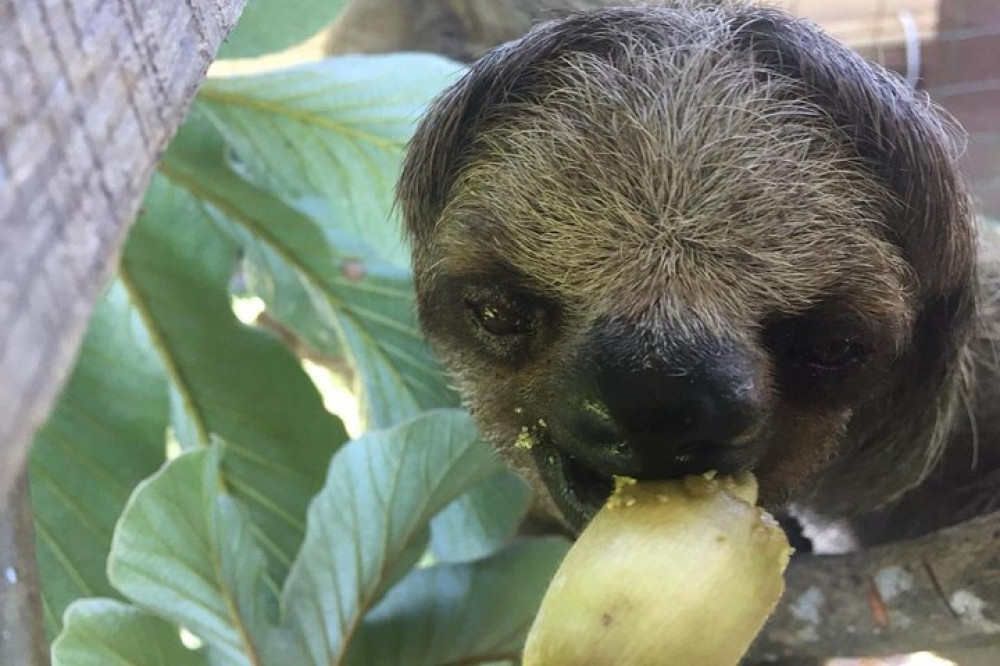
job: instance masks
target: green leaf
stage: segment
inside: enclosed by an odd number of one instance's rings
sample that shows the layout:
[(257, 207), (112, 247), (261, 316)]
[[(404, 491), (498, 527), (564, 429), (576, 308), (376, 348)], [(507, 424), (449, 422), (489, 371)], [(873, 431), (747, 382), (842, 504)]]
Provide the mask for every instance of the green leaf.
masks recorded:
[(118, 275), (94, 314), (74, 372), (51, 416), (36, 438), (31, 456), (31, 480), (46, 626), (52, 636), (58, 632), (61, 613), (72, 600), (84, 596), (115, 596), (105, 577), (105, 563), (114, 525), (132, 489), (163, 462), (168, 418), (175, 438), (187, 447), (207, 444), (211, 432), (236, 442), (226, 456), (227, 473), (237, 495), (246, 499), (272, 559), (272, 575), (281, 581), (302, 539), (306, 506), (323, 481), (323, 472), (334, 449), (348, 437), (339, 422), (324, 410), (318, 394), (292, 355), (268, 335), (243, 327), (231, 313), (226, 285), (236, 264), (237, 247), (218, 231), (194, 199), (157, 176), (147, 196), (143, 212), (126, 245)]
[[(210, 208), (216, 219), (245, 249), (247, 262), (246, 278), (252, 284), (275, 282), (287, 286), (288, 294), (298, 293), (328, 330), (336, 331), (339, 347), (349, 354), (345, 361), (355, 373), (368, 425), (379, 427), (396, 423), (425, 409), (458, 404), (456, 396), (448, 388), (417, 327), (414, 316), (412, 287), (407, 272), (375, 260), (358, 259), (356, 242), (335, 231), (324, 229), (303, 213), (237, 175), (225, 165), (223, 140), (206, 123), (193, 119), (180, 130), (161, 168), (170, 181)], [(228, 437), (234, 441), (242, 441), (242, 437)], [(294, 328), (294, 322), (283, 322)]]
[(109, 666), (117, 664), (140, 666), (203, 666), (209, 664), (204, 652), (190, 650), (182, 644), (177, 627), (124, 603), (109, 599), (85, 599), (73, 603), (67, 610), (64, 629), (52, 646), (52, 666)]
[[(127, 240), (118, 274), (144, 324), (167, 375), (171, 391), (174, 430), (183, 446), (205, 446), (215, 434), (231, 444), (226, 450), (225, 473), (234, 495), (245, 502), (271, 560), (271, 573), (276, 581), (282, 580), (304, 534), (304, 516), (309, 501), (322, 485), (323, 472), (334, 450), (348, 438), (340, 421), (324, 410), (320, 396), (292, 354), (273, 336), (242, 326), (231, 310), (227, 285), (236, 266), (239, 248), (215, 227), (198, 200), (160, 175), (154, 178), (141, 215)], [(226, 178), (207, 168), (200, 176), (207, 181)]]
[(532, 498), (532, 490), (520, 476), (510, 471), (504, 470), (497, 473), (453, 502), (433, 520), (431, 550), (436, 560), (444, 562), (468, 562), (488, 556), (510, 542), (528, 511)]
[(290, 200), (319, 196), (334, 227), (366, 243), (377, 257), (401, 268), (410, 262), (397, 217), (392, 212), (393, 192), (400, 168), (402, 152), (428, 102), (462, 70), (459, 64), (430, 54), (392, 54), (373, 56), (346, 56), (264, 74), (210, 79), (199, 92), (199, 105), (234, 149), (236, 158), (261, 185)]
[(526, 636), (548, 584), (569, 547), (567, 540), (553, 537), (526, 539), (514, 544), (490, 558), (469, 564), (438, 565), (414, 571), (401, 581), (369, 615), (357, 637), (352, 643), (346, 663), (359, 666), (378, 664), (382, 666), (436, 666), (440, 664), (470, 664), (519, 656)]
[[(284, 325), (309, 340), (323, 357), (343, 359), (358, 399), (364, 424), (369, 427), (386, 427), (410, 418), (425, 409), (458, 405), (458, 398), (448, 387), (419, 330), (414, 315), (414, 296), (408, 273), (376, 260), (363, 261), (341, 248), (349, 245), (325, 233), (325, 244), (307, 244), (308, 229), (287, 224), (275, 235), (293, 255), (281, 256), (279, 248), (249, 233), (246, 227), (238, 224), (227, 224), (246, 247), (245, 275), (249, 288), (265, 301), (270, 313)], [(335, 343), (323, 340), (324, 332), (336, 334)], [(306, 270), (289, 270), (297, 263)]]
[(95, 309), (73, 371), (57, 405), (37, 435), (31, 449), (30, 480), (44, 616), (50, 638), (59, 632), (63, 612), (74, 599), (86, 596), (112, 596), (116, 594), (106, 579), (105, 564), (116, 520), (136, 484), (157, 469), (164, 460), (167, 417), (167, 384), (145, 329), (121, 283), (114, 281)]
[(274, 610), (274, 597), (265, 585), (266, 556), (253, 540), (251, 523), (231, 496), (223, 491), (218, 447), (193, 451), (176, 458), (137, 488), (119, 520), (108, 562), (108, 574), (112, 584), (137, 605), (192, 631), (228, 664), (259, 664), (261, 645), (268, 633), (267, 613)]
[(457, 410), (437, 410), (388, 430), (372, 432), (346, 445), (333, 460), (325, 486), (309, 509), (307, 534), (302, 550), (290, 573), (282, 599), (288, 624), (315, 663), (341, 663), (348, 645), (360, 627), (364, 616), (392, 585), (410, 570), (426, 549), (429, 519), (457, 496), (499, 469), (486, 444), (479, 439), (469, 415)]
[(285, 49), (301, 42), (317, 33), (333, 20), (347, 3), (347, 0), (249, 0), (238, 23), (218, 51), (217, 58), (246, 58)]

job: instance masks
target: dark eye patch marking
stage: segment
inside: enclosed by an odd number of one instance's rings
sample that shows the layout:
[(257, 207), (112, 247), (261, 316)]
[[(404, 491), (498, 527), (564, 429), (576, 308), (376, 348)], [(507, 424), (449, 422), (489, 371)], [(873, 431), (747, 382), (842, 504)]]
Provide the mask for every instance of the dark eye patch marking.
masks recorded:
[(817, 338), (808, 338), (804, 341), (791, 341), (784, 353), (789, 362), (800, 368), (809, 369), (815, 372), (826, 372), (841, 371), (864, 363), (870, 353), (864, 342), (859, 341), (848, 333), (832, 332)]
[(487, 361), (513, 367), (519, 366), (542, 352), (553, 340), (558, 331), (561, 318), (561, 309), (554, 299), (541, 295), (540, 289), (507, 264), (496, 264), (472, 274), (437, 274), (432, 284), (426, 285), (421, 304), (422, 319), (436, 340), (454, 350), (481, 356)]
[(873, 374), (883, 370), (888, 360), (883, 352), (885, 346), (877, 327), (855, 315), (845, 305), (832, 301), (818, 304), (807, 311), (793, 316), (778, 316), (766, 321), (761, 335), (764, 345), (772, 353), (779, 386), (788, 401), (800, 404), (846, 404), (857, 400), (867, 393), (866, 386), (872, 382)]

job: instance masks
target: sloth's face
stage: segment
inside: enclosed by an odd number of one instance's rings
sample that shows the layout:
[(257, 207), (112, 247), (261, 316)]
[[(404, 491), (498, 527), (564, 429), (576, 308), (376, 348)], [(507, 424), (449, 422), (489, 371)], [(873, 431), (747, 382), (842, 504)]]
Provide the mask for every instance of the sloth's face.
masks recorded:
[[(692, 111), (678, 130), (676, 112), (661, 105), (635, 109), (627, 79), (611, 82), (626, 99), (588, 105), (586, 80), (560, 86), (546, 96), (546, 105), (521, 109), (478, 137), (475, 159), (467, 165), (417, 269), (423, 323), (481, 425), (504, 455), (542, 485), (560, 514), (577, 528), (606, 500), (615, 475), (657, 479), (715, 470), (722, 474), (751, 469), (758, 474), (763, 501), (774, 504), (788, 497), (841, 446), (855, 411), (880, 384), (908, 335), (913, 290), (907, 266), (881, 228), (875, 201), (884, 194), (811, 105), (769, 99), (751, 74), (722, 100), (713, 74), (733, 83), (740, 71), (707, 72), (685, 93)], [(584, 58), (573, 72), (612, 77)]]
[[(576, 530), (604, 503), (616, 475), (658, 479), (708, 471), (757, 473), (763, 503), (774, 506), (800, 493), (832, 459), (858, 443), (857, 423), (877, 423), (885, 404), (906, 405), (904, 372), (918, 336), (922, 354), (945, 342), (942, 333), (929, 342), (917, 334), (921, 291), (937, 288), (916, 278), (913, 262), (900, 246), (897, 216), (919, 204), (903, 203), (857, 143), (860, 124), (846, 128), (792, 77), (770, 73), (730, 43), (726, 24), (712, 19), (686, 27), (676, 15), (606, 14), (596, 24), (601, 31), (620, 17), (622, 47), (615, 57), (571, 51), (523, 68), (504, 99), (490, 76), (516, 76), (505, 52), (471, 74), (423, 123), (405, 171), (400, 196), (414, 243), (414, 266), (421, 323), (484, 432), (506, 459), (533, 482), (546, 508)], [(654, 30), (669, 30), (690, 41), (682, 47), (653, 48), (641, 42)]]

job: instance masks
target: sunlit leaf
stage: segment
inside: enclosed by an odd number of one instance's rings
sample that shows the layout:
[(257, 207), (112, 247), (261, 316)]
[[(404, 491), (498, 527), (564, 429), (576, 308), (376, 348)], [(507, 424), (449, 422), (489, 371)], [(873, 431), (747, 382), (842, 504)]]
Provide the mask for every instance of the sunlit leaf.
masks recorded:
[(108, 576), (116, 588), (139, 606), (184, 627), (204, 640), (228, 664), (259, 664), (261, 647), (268, 635), (267, 615), (274, 612), (274, 593), (265, 585), (265, 555), (253, 540), (251, 522), (231, 496), (222, 491), (218, 448), (195, 450), (179, 457), (137, 488), (119, 521), (108, 563)]
[(357, 243), (341, 233), (321, 227), (311, 218), (226, 168), (221, 138), (204, 123), (191, 121), (180, 131), (161, 168), (170, 181), (210, 208), (216, 219), (243, 247), (248, 259), (247, 280), (296, 282), (290, 289), (308, 301), (310, 310), (335, 334), (347, 357), (343, 361), (354, 371), (368, 424), (379, 427), (394, 424), (425, 409), (458, 404), (455, 395), (448, 389), (415, 323), (412, 286), (406, 271), (373, 259), (363, 260), (356, 255)]
[(377, 257), (396, 266), (408, 266), (409, 257), (398, 221), (392, 213), (393, 191), (400, 167), (402, 151), (427, 103), (461, 71), (459, 64), (431, 54), (390, 54), (374, 56), (344, 56), (290, 69), (248, 76), (217, 78), (207, 81), (201, 90), (198, 103), (233, 148), (237, 158), (263, 186), (289, 199), (320, 197), (333, 227), (367, 244)]

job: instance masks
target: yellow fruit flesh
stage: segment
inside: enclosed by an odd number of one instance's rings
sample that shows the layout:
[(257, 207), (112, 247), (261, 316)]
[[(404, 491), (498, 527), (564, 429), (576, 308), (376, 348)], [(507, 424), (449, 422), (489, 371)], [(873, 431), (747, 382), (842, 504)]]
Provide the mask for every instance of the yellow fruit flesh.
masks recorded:
[(735, 666), (775, 607), (783, 591), (782, 574), (792, 553), (783, 531), (771, 517), (756, 506), (756, 483), (749, 473), (736, 479), (706, 475), (665, 482), (618, 480), (616, 491), (580, 536), (554, 576), (528, 637), (523, 662), (526, 666), (600, 665), (633, 666)]

